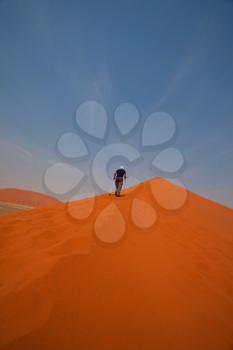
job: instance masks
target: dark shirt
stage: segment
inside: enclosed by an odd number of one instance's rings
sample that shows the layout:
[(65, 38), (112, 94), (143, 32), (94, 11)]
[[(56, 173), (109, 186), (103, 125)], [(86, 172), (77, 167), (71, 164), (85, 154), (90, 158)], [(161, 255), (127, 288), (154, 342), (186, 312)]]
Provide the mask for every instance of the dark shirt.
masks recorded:
[(118, 177), (123, 178), (125, 175), (126, 177), (126, 171), (123, 169), (120, 169), (116, 170), (116, 171), (114, 175), (114, 178)]

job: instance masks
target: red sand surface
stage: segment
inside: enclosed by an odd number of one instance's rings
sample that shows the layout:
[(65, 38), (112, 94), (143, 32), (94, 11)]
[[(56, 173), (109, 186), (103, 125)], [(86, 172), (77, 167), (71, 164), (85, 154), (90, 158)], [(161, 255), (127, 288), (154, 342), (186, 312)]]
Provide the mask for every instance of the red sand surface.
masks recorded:
[(10, 189), (0, 189), (0, 202), (12, 203), (22, 205), (33, 207), (42, 207), (54, 205), (60, 203), (57, 199), (41, 193), (30, 191), (18, 189), (14, 189), (8, 188)]
[[(233, 350), (233, 210), (229, 209), (190, 193), (182, 209), (170, 212), (159, 206), (152, 196), (149, 183), (144, 183), (133, 192), (118, 198), (106, 195), (96, 197), (94, 213), (86, 220), (78, 221), (70, 217), (67, 205), (61, 204), (50, 208), (34, 209), (29, 212), (9, 214), (0, 218), (0, 245), (1, 249), (0, 268), (0, 348), (10, 350), (60, 350), (189, 350)], [(157, 220), (152, 228), (142, 229), (136, 227), (130, 213), (130, 208), (135, 197), (152, 205), (157, 211)], [(179, 189), (161, 179), (156, 179), (153, 184), (160, 189), (160, 194), (166, 202), (167, 195), (180, 196)], [(125, 225), (126, 233), (119, 242), (113, 245), (101, 242), (96, 236), (102, 228), (104, 237), (113, 236)], [(86, 199), (72, 204), (72, 212), (83, 213), (87, 205), (92, 199)], [(123, 216), (123, 221), (110, 213), (114, 206)], [(141, 210), (146, 222), (139, 222), (146, 225), (149, 221), (145, 208)], [(110, 203), (111, 207), (108, 215), (100, 214)], [(137, 201), (134, 209), (140, 221), (140, 212)]]

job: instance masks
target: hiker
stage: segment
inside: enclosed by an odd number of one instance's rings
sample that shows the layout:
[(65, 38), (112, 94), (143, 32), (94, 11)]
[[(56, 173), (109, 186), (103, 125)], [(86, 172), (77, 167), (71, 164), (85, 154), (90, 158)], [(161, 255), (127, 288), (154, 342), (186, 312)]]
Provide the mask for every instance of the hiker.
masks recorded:
[(115, 196), (119, 197), (122, 189), (124, 179), (125, 181), (127, 177), (126, 174), (126, 172), (124, 168), (124, 166), (120, 166), (120, 168), (115, 171), (113, 179), (115, 180), (115, 185), (116, 189), (115, 192)]

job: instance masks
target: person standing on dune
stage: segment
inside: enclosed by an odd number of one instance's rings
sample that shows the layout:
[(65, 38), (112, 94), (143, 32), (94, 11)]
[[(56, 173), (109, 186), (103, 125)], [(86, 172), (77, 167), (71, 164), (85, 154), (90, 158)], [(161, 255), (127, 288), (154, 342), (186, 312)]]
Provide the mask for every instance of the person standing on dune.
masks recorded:
[(121, 189), (122, 191), (123, 181), (127, 179), (125, 168), (124, 170), (124, 166), (120, 166), (120, 168), (115, 171), (113, 179), (115, 180), (115, 185), (116, 189), (115, 192), (115, 196), (120, 197)]

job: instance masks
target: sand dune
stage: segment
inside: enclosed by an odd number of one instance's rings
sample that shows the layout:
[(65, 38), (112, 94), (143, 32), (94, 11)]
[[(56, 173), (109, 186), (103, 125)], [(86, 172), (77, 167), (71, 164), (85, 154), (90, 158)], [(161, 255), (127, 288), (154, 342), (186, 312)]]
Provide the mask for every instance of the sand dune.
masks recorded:
[[(104, 195), (68, 204), (60, 204), (52, 207), (35, 209), (29, 212), (9, 214), (0, 218), (0, 244), (1, 248), (0, 269), (0, 348), (7, 350), (53, 350), (87, 350), (171, 350), (233, 350), (233, 211), (189, 192), (180, 210), (167, 210), (184, 196), (182, 190), (160, 178), (142, 184), (135, 190), (120, 198)], [(153, 198), (152, 189), (157, 192), (159, 203)], [(89, 217), (90, 211), (90, 205), (94, 210)]]
[(12, 203), (4, 202), (0, 202), (0, 216), (3, 215), (14, 212), (21, 212), (26, 210), (30, 210), (33, 208), (23, 205), (16, 204)]
[(18, 189), (6, 188), (8, 189), (0, 189), (0, 202), (4, 202), (14, 204), (22, 205), (30, 207), (42, 207), (54, 205), (58, 204), (59, 202), (57, 199), (41, 193), (31, 191)]

